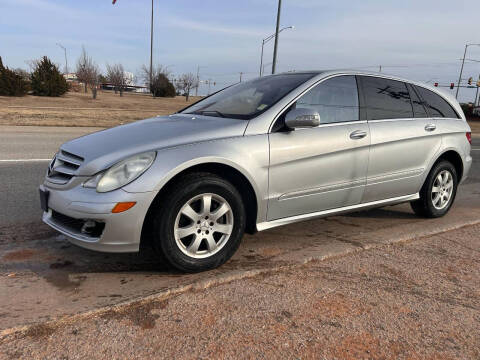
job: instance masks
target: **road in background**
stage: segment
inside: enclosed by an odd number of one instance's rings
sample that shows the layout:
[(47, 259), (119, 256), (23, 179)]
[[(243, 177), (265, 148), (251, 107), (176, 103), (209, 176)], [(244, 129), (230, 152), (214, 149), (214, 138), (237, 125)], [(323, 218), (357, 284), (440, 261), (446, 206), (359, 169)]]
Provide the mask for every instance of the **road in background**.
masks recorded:
[(15, 225), (21, 226), (32, 223), (40, 223), (41, 212), (39, 208), (38, 191), (38, 185), (43, 182), (48, 163), (58, 149), (61, 144), (69, 140), (101, 129), (102, 128), (79, 127), (41, 127), (27, 126), (23, 127), (9, 126), (0, 126), (0, 202), (2, 206), (0, 212), (0, 226)]

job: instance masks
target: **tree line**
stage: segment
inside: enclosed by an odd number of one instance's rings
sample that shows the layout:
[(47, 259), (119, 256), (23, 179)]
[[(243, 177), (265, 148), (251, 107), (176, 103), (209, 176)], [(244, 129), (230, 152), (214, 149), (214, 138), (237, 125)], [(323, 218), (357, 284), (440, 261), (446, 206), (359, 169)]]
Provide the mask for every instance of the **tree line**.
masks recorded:
[[(0, 56), (0, 96), (23, 96), (29, 93), (39, 96), (61, 96), (69, 90), (69, 84), (61, 73), (58, 66), (51, 61), (48, 57), (44, 55), (41, 59), (30, 61), (31, 72), (20, 69), (10, 69), (4, 65)], [(109, 83), (114, 91), (122, 96), (128, 85), (128, 80), (123, 65), (119, 63), (106, 65), (106, 73), (102, 74), (98, 65), (87, 52), (84, 46), (76, 64), (75, 73), (79, 82), (83, 84), (83, 89), (86, 94), (89, 88), (93, 98), (97, 99), (97, 90), (101, 84)], [(188, 102), (191, 90), (199, 86), (197, 78), (191, 73), (182, 74), (176, 81), (171, 82), (172, 75), (167, 67), (161, 65), (153, 66), (151, 75), (149, 67), (143, 65), (140, 70), (140, 77), (146, 85), (153, 97), (172, 97), (183, 94)]]

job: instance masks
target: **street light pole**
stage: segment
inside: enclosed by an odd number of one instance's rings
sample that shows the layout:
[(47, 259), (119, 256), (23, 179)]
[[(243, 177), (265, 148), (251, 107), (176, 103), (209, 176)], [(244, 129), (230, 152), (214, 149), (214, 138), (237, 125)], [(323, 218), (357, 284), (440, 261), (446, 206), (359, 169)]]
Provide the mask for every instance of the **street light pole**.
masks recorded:
[[(264, 46), (267, 42), (276, 37), (276, 34), (273, 34), (262, 40), (261, 60), (260, 67), (260, 74), (258, 75), (262, 76), (264, 68), (263, 63)], [(295, 27), (293, 26), (289, 26), (281, 29), (280, 29), (278, 33), (280, 33), (285, 30), (290, 29), (295, 29)]]
[(67, 55), (66, 48), (62, 45), (60, 43), (56, 43), (58, 46), (64, 50), (65, 60), (65, 74), (68, 74), (68, 66)]
[(264, 49), (265, 39), (263, 39), (262, 42), (261, 55), (260, 70), (259, 74), (260, 78), (262, 76), (263, 64), (263, 57)]
[(463, 72), (464, 66), (467, 50), (469, 46), (480, 46), (480, 44), (466, 44), (465, 47), (460, 73), (458, 82), (457, 87), (456, 95), (456, 99), (458, 98), (459, 88), (460, 88), (461, 80)]
[(277, 21), (276, 26), (275, 41), (273, 59), (272, 70), (272, 74), (275, 74), (276, 66), (277, 55), (278, 47), (278, 38), (280, 21), (281, 9), (281, 0), (278, 1)]
[(150, 71), (149, 75), (150, 81), (149, 86), (151, 92), (152, 79), (153, 77), (153, 31), (154, 17), (154, 13), (153, 0), (151, 2), (151, 45), (150, 64)]

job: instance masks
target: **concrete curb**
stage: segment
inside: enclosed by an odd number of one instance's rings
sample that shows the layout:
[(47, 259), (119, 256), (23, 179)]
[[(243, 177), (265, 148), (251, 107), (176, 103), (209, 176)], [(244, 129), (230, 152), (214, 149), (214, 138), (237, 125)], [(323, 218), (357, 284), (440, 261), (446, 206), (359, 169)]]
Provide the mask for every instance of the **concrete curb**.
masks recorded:
[[(55, 320), (32, 324), (14, 327), (0, 331), (0, 341), (4, 341), (6, 338), (14, 336), (24, 336), (36, 329), (45, 328), (52, 330), (83, 320), (85, 320), (103, 315), (107, 313), (124, 311), (127, 307), (138, 307), (151, 302), (159, 302), (174, 296), (180, 295), (192, 291), (200, 291), (212, 287), (229, 283), (235, 281), (297, 268), (314, 261), (323, 261), (344, 256), (362, 251), (384, 247), (386, 246), (418, 240), (465, 227), (480, 224), (480, 219), (475, 219), (460, 223), (448, 225), (434, 230), (427, 230), (393, 237), (380, 242), (371, 242), (361, 245), (353, 245), (350, 243), (340, 249), (336, 249), (330, 252), (320, 251), (321, 254), (315, 255), (315, 250), (318, 246), (300, 251), (296, 257), (293, 251), (293, 262), (291, 263), (263, 269), (255, 269), (243, 271), (239, 270), (220, 275), (215, 278), (162, 291), (143, 298), (126, 301), (112, 306), (108, 306), (72, 315), (67, 315)], [(305, 256), (305, 250), (313, 255)]]

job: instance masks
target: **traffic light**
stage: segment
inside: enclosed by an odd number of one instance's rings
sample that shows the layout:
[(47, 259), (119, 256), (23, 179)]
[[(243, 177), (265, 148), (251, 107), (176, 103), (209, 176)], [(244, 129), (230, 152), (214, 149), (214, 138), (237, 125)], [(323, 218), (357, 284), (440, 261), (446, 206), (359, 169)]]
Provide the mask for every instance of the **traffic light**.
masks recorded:
[(454, 89), (454, 83), (450, 83), (450, 89)]
[(472, 85), (473, 79), (471, 76), (468, 80), (468, 85)]
[(436, 87), (438, 87), (438, 82), (435, 82), (434, 85)]

